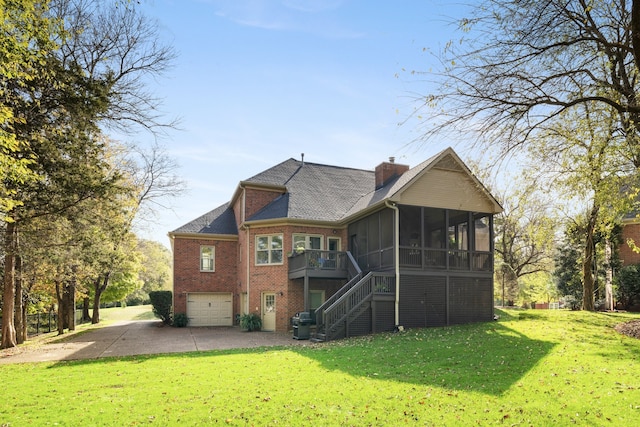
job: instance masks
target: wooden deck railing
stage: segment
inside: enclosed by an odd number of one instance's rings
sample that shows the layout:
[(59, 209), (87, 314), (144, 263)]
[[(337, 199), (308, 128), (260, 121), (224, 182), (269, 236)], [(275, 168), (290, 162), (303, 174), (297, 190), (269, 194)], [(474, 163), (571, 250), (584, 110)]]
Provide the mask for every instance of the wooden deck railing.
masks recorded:
[(322, 316), (323, 332), (325, 336), (325, 340), (335, 339), (340, 331), (344, 331), (344, 336), (349, 337), (349, 325), (352, 315), (360, 310), (368, 302), (372, 300), (375, 294), (390, 296), (395, 295), (395, 275), (387, 273), (370, 272), (347, 290), (334, 302), (330, 306), (323, 310)]
[(493, 258), (491, 252), (437, 249), (433, 249), (414, 247), (400, 247), (399, 252), (399, 262), (401, 268), (416, 268), (429, 270), (434, 269), (464, 270), (469, 271), (492, 271), (493, 267)]
[(350, 280), (342, 287), (315, 310), (316, 333), (324, 333), (324, 318), (323, 316), (324, 310), (333, 304), (362, 278), (362, 271), (350, 252), (346, 252), (347, 269)]

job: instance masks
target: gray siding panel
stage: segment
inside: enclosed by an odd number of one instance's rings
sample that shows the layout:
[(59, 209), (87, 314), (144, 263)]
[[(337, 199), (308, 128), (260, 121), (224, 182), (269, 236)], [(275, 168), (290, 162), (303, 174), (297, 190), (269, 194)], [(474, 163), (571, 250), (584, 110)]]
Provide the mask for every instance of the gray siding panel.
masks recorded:
[(492, 278), (460, 277), (434, 276), (423, 275), (401, 275), (400, 294), (400, 324), (407, 328), (412, 328), (445, 326), (449, 324), (458, 324), (489, 321), (493, 320), (493, 291)]
[(487, 321), (493, 320), (492, 279), (485, 279), (466, 277), (452, 277), (450, 280), (450, 288), (449, 299), (450, 307), (449, 320), (450, 324), (458, 324)]
[(369, 303), (369, 307), (361, 312), (354, 318), (349, 322), (349, 337), (357, 336), (361, 336), (366, 335), (371, 333), (372, 329), (372, 322), (371, 318), (372, 316), (370, 304)]
[(427, 285), (426, 300), (427, 307), (426, 318), (426, 327), (445, 326), (447, 322), (446, 291), (446, 277), (432, 277)]
[(395, 326), (395, 305), (394, 301), (374, 301), (373, 303), (375, 307), (375, 314), (374, 318), (375, 326), (375, 332), (390, 332), (394, 330)]
[(400, 283), (400, 323), (405, 327), (409, 328), (435, 326), (441, 326), (446, 325), (446, 277), (442, 276), (420, 276), (402, 275)]

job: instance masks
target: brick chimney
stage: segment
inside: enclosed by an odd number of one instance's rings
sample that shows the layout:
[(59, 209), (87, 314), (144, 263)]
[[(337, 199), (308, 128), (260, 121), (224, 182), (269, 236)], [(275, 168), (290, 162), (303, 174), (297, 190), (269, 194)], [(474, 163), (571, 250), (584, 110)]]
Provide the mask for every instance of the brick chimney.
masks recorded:
[(405, 172), (409, 170), (409, 166), (407, 165), (395, 164), (395, 157), (390, 157), (388, 162), (384, 162), (379, 165), (375, 168), (375, 188), (377, 189), (387, 184), (390, 180), (400, 176)]

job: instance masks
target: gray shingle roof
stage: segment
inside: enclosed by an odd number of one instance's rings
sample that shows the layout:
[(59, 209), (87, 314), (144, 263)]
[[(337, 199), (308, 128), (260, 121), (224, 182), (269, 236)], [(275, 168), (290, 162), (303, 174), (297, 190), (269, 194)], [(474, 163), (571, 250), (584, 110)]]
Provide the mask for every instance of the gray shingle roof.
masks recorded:
[(348, 168), (304, 162), (290, 159), (243, 182), (287, 186), (287, 197), (279, 197), (248, 220), (283, 218), (325, 221), (339, 221), (357, 200), (374, 189), (375, 179), (373, 171)]
[[(363, 210), (378, 204), (392, 197), (444, 155), (452, 149), (446, 149), (411, 169), (379, 189), (375, 189), (375, 175), (374, 171), (303, 162), (291, 158), (242, 182), (244, 184), (266, 185), (287, 188), (285, 192), (247, 220), (252, 221), (284, 218), (328, 222), (340, 221)], [(175, 233), (237, 234), (237, 226), (233, 212), (227, 203), (177, 229)]]
[(200, 233), (209, 234), (232, 235), (238, 235), (238, 230), (233, 211), (230, 207), (229, 202), (222, 205), (173, 231), (172, 233)]

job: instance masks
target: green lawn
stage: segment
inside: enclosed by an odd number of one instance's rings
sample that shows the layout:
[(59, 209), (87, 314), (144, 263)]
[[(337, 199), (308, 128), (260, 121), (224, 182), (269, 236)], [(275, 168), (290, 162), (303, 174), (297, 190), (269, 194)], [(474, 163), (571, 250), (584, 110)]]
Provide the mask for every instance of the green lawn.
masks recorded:
[(101, 323), (109, 324), (117, 321), (128, 320), (154, 320), (152, 319), (160, 320), (153, 314), (151, 305), (143, 305), (139, 306), (135, 306), (107, 308), (100, 309), (100, 313)]
[(341, 341), (312, 347), (289, 347), (163, 355), (100, 360), (0, 366), (3, 399), (0, 404), (0, 425), (114, 425), (298, 425), (433, 425), (444, 426), (473, 425), (542, 426), (551, 425), (640, 426), (640, 341), (615, 333), (613, 325), (640, 315), (531, 310), (527, 311), (499, 311), (499, 322), (410, 331)]

